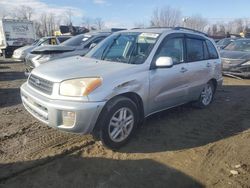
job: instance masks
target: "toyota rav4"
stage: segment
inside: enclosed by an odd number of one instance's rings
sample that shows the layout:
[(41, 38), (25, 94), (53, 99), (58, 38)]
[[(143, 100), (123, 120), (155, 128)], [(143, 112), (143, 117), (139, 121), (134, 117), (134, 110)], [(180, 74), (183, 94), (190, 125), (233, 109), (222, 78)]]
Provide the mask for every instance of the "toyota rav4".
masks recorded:
[(84, 57), (78, 56), (57, 60), (40, 66), (34, 69), (26, 82), (21, 87), (21, 97), (24, 106), (33, 116), (49, 126), (68, 132), (86, 134), (92, 133), (100, 139), (105, 146), (113, 149), (121, 147), (131, 138), (136, 128), (144, 118), (154, 113), (190, 102), (195, 102), (197, 107), (204, 108), (212, 102), (217, 87), (222, 84), (221, 61), (217, 50), (213, 41), (204, 34), (197, 31), (184, 28), (150, 28), (148, 29), (137, 29), (115, 33), (104, 40), (96, 46)]

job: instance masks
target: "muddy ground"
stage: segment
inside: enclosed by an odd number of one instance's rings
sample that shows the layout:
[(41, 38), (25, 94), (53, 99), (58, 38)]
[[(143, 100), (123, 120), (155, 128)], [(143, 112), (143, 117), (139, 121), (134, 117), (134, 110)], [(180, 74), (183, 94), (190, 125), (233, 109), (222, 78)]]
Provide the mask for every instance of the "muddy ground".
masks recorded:
[[(0, 60), (0, 187), (91, 187), (186, 187), (250, 187), (250, 80), (240, 80), (229, 78), (224, 78), (224, 87), (217, 92), (214, 103), (206, 109), (200, 110), (187, 105), (159, 113), (147, 119), (145, 124), (127, 146), (116, 152), (106, 149), (97, 141), (90, 136), (82, 136), (65, 133), (51, 129), (39, 122), (26, 112), (22, 106), (19, 94), (19, 87), (25, 80), (23, 73), (23, 63)], [(233, 175), (231, 170), (235, 170), (237, 174)]]

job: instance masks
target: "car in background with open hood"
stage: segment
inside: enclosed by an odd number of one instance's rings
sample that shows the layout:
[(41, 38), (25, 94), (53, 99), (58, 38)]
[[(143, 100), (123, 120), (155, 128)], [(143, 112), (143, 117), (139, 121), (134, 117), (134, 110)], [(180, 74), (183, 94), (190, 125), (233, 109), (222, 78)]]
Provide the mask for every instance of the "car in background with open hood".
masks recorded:
[(239, 39), (232, 42), (222, 50), (220, 52), (222, 60), (223, 68), (223, 73), (229, 75), (244, 77), (250, 77), (250, 39)]
[(218, 49), (223, 49), (232, 42), (238, 39), (239, 38), (233, 37), (235, 38), (224, 38), (220, 40), (216, 43)]
[(25, 58), (27, 55), (29, 53), (34, 49), (41, 46), (50, 45), (60, 45), (58, 44), (62, 43), (71, 38), (71, 36), (49, 36), (47, 37), (43, 37), (35, 42), (31, 45), (27, 45), (17, 49), (14, 52), (12, 58), (23, 61), (25, 60)]
[(84, 55), (92, 48), (101, 41), (112, 33), (113, 32), (92, 32), (90, 33), (77, 35), (59, 45), (55, 46), (43, 46), (36, 48), (27, 55), (25, 59), (26, 70), (25, 74), (29, 76), (29, 74), (33, 68), (37, 67), (41, 64), (45, 63), (52, 60), (68, 57), (80, 55), (82, 56)]

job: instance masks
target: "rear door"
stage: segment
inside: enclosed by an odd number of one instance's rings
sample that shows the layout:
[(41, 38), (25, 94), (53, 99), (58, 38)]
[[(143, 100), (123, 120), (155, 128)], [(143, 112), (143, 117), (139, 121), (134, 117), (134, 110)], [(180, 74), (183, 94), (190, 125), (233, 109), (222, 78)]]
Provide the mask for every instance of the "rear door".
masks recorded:
[(157, 51), (153, 60), (152, 64), (154, 64), (159, 57), (172, 57), (174, 64), (174, 66), (170, 68), (157, 68), (150, 70), (150, 100), (150, 113), (151, 113), (184, 103), (185, 103), (187, 95), (187, 85), (188, 83), (186, 77), (188, 71), (187, 66), (184, 60), (185, 58), (184, 38), (184, 34), (171, 34), (166, 37), (162, 42)]
[(186, 52), (187, 56), (186, 57), (188, 70), (187, 79), (189, 83), (189, 89), (188, 87), (189, 93), (188, 100), (196, 100), (199, 96), (204, 86), (209, 80), (211, 69), (212, 68), (211, 63), (209, 60), (207, 47), (206, 43), (205, 38), (198, 36), (189, 34), (185, 36), (186, 46)]

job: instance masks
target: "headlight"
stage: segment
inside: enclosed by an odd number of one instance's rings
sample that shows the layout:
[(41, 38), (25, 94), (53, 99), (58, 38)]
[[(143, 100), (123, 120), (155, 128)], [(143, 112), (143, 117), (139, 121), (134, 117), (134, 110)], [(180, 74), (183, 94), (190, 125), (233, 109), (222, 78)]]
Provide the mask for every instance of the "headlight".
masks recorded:
[(44, 55), (40, 56), (37, 60), (40, 62), (46, 62), (50, 60), (52, 56), (50, 55)]
[(250, 65), (250, 61), (248, 61), (242, 64), (243, 66)]
[(69, 80), (63, 81), (60, 85), (60, 92), (59, 90), (60, 95), (67, 96), (78, 97), (82, 96), (86, 96), (102, 84), (102, 79), (97, 77), (95, 78), (82, 78)]

